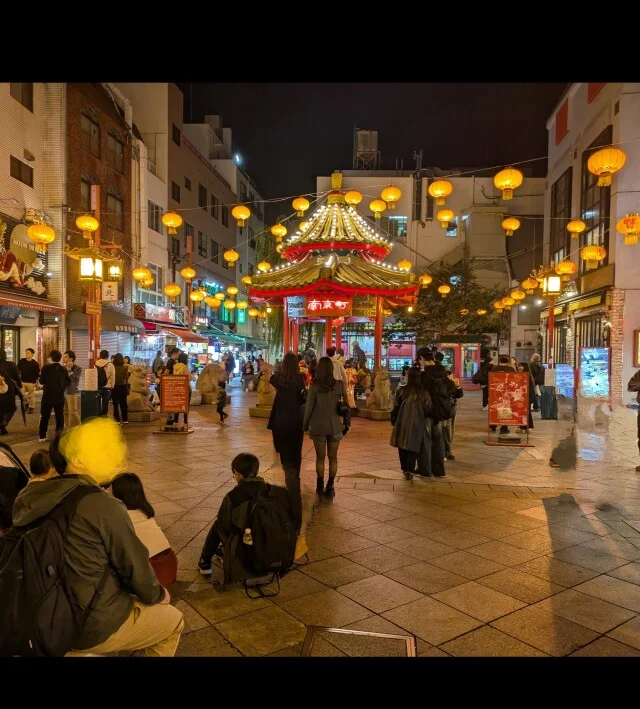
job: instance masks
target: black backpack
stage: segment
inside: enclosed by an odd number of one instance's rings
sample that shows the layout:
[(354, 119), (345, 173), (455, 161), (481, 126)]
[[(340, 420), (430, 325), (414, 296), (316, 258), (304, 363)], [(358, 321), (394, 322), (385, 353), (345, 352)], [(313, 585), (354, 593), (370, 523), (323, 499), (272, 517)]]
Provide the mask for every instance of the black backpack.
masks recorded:
[(98, 371), (98, 388), (102, 388), (106, 387), (108, 380), (105, 369), (107, 365), (101, 366), (95, 366)]
[(249, 505), (249, 522), (253, 543), (250, 558), (250, 563), (253, 571), (257, 573), (268, 573), (285, 571), (289, 569), (293, 563), (297, 538), (290, 512), (290, 503), (287, 490), (281, 487), (266, 484), (264, 488)]
[(451, 396), (451, 392), (448, 384), (449, 380), (445, 377), (427, 377), (428, 384), (427, 388), (431, 397), (432, 403), (432, 416), (436, 422), (450, 419), (452, 415)]
[(84, 611), (77, 606), (66, 585), (64, 548), (70, 524), (78, 504), (86, 495), (101, 492), (99, 487), (84, 485), (73, 490), (47, 515), (26, 526), (10, 528), (0, 539), (0, 607), (3, 611), (0, 626), (0, 656), (49, 657), (62, 656), (71, 649), (84, 628), (85, 622), (102, 594), (109, 572), (108, 566), (89, 605)]

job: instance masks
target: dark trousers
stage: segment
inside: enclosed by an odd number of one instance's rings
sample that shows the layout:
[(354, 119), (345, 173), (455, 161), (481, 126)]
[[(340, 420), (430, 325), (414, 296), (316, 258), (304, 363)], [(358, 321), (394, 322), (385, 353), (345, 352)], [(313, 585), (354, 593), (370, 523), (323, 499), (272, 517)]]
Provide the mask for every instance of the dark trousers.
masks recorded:
[(52, 410), (55, 414), (56, 426), (56, 432), (61, 432), (64, 428), (64, 395), (63, 393), (58, 396), (43, 396), (41, 403), (41, 415), (39, 427), (39, 438), (43, 439), (46, 438), (49, 421)]
[(489, 389), (488, 386), (482, 386), (482, 403), (483, 407), (488, 406), (489, 393)]
[(112, 388), (104, 387), (99, 388), (99, 393), (102, 399), (102, 404), (101, 415), (105, 417), (108, 413), (109, 402), (111, 398), (112, 392)]
[[(441, 452), (437, 444), (435, 450), (435, 461), (434, 458), (434, 450), (433, 431), (436, 424), (427, 422), (425, 426), (425, 430), (419, 451), (417, 452), (404, 449), (398, 449), (401, 468), (404, 472), (416, 472), (420, 475), (427, 476), (434, 474), (441, 476), (445, 475), (444, 466), (444, 447)], [(441, 458), (438, 463), (438, 455), (441, 453)], [(440, 425), (438, 424), (436, 429), (440, 430)]]
[(425, 464), (429, 458), (426, 454), (426, 446), (423, 445), (420, 452), (416, 452), (403, 449), (398, 449), (401, 468), (403, 472), (418, 472), (418, 474), (425, 476), (430, 474), (430, 471)]
[(201, 554), (201, 558), (206, 561), (210, 562), (214, 554), (222, 541), (221, 537), (217, 529), (215, 520), (209, 531), (204, 544)]
[(445, 459), (445, 446), (441, 423), (433, 421), (431, 428), (431, 472), (434, 476), (439, 477), (445, 476), (444, 457)]
[[(500, 434), (502, 435), (510, 433), (510, 429), (506, 426), (501, 426), (500, 429)], [(495, 432), (497, 428), (495, 425), (491, 425), (493, 426), (490, 426), (490, 431)]]
[(454, 435), (455, 427), (455, 415), (453, 417), (445, 421), (441, 422), (441, 426), (443, 435), (445, 450), (445, 456), (448, 456), (452, 454), (452, 443)]
[(302, 522), (302, 506), (300, 480), (300, 473), (302, 457), (302, 450), (304, 435), (302, 431), (292, 431), (284, 435), (273, 433), (274, 446), (279, 454), (281, 462), (285, 475), (285, 483), (290, 499), (292, 517), (296, 531), (300, 530)]
[(112, 392), (112, 400), (114, 412), (114, 417), (117, 422), (120, 422), (120, 412), (122, 415), (122, 421), (128, 421), (127, 387), (126, 383), (124, 385), (115, 385)]

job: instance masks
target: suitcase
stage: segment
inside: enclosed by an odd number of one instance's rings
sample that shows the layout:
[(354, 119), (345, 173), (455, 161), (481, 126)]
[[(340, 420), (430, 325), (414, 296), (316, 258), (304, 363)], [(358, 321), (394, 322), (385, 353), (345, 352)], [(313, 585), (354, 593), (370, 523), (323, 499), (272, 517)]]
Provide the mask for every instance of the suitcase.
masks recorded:
[(541, 386), (540, 388), (541, 392), (539, 405), (542, 420), (558, 420), (558, 407), (555, 387), (551, 386)]
[(80, 405), (80, 414), (81, 422), (89, 418), (101, 415), (102, 409), (102, 399), (100, 395), (97, 391), (81, 391), (80, 394), (81, 398)]

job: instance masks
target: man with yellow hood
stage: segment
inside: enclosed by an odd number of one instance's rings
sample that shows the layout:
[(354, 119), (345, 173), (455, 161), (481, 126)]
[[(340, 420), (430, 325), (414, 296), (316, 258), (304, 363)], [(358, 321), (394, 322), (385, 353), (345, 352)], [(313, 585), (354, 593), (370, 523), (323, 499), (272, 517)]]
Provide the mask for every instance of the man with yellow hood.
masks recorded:
[[(101, 585), (102, 590), (86, 620), (85, 624), (69, 655), (102, 654), (122, 650), (139, 651), (146, 656), (174, 656), (184, 625), (182, 613), (170, 604), (169, 594), (160, 584), (149, 561), (148, 550), (137, 537), (124, 504), (108, 493), (102, 491), (82, 497), (71, 520), (65, 546), (65, 573), (68, 592), (83, 611), (89, 606)], [(47, 479), (33, 479), (16, 498), (12, 520), (17, 527), (27, 525), (47, 515), (69, 495), (82, 485), (105, 486), (126, 467), (127, 455), (126, 443), (118, 426), (111, 419), (95, 418), (71, 429), (60, 440), (59, 449), (67, 464), (65, 475), (47, 475)]]

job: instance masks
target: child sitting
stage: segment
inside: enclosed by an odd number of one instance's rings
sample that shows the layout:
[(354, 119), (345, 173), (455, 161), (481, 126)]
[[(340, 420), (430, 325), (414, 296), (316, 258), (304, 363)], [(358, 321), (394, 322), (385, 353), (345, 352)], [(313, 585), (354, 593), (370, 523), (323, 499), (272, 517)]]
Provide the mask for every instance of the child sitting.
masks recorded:
[(129, 513), (136, 535), (148, 549), (150, 562), (161, 585), (168, 589), (175, 582), (177, 574), (177, 558), (164, 533), (154, 518), (155, 512), (145, 495), (142, 482), (136, 474), (130, 473), (124, 473), (115, 477), (111, 484), (111, 491), (114, 497), (124, 503)]
[(31, 456), (29, 465), (31, 476), (29, 482), (43, 481), (58, 475), (57, 471), (53, 466), (48, 453), (45, 449), (38, 449)]
[(228, 417), (228, 414), (224, 412), (224, 408), (229, 402), (228, 397), (226, 393), (226, 384), (223, 382), (219, 382), (219, 392), (217, 400), (217, 408), (216, 410), (220, 417), (219, 424), (224, 424), (224, 420)]

